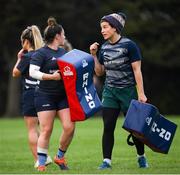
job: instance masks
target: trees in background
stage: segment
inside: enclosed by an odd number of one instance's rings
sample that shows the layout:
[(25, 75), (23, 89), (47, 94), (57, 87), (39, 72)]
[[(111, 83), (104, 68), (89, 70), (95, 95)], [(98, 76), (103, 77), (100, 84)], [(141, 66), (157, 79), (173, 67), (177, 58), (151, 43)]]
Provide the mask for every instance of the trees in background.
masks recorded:
[(62, 24), (68, 39), (74, 47), (88, 52), (90, 44), (95, 41), (102, 43), (103, 41), (100, 34), (99, 22), (102, 16), (113, 12), (124, 11), (127, 15), (127, 23), (123, 34), (135, 40), (141, 46), (143, 57), (143, 68), (145, 85), (145, 89), (149, 98), (150, 102), (158, 106), (163, 113), (180, 113), (177, 102), (180, 97), (178, 91), (180, 87), (180, 69), (180, 49), (178, 49), (180, 42), (180, 36), (179, 31), (180, 27), (180, 17), (178, 9), (180, 2), (176, 0), (158, 0), (154, 1), (148, 0), (102, 0), (88, 0), (84, 1), (78, 0), (56, 0), (52, 1), (46, 0), (7, 0), (9, 1), (1, 0), (1, 9), (0, 14), (2, 21), (1, 20), (0, 37), (0, 46), (1, 50), (0, 55), (1, 76), (0, 81), (0, 115), (6, 114), (9, 116), (18, 115), (20, 110), (19, 105), (19, 80), (12, 80), (11, 75), (12, 66), (15, 63), (16, 55), (21, 46), (20, 43), (20, 36), (23, 29), (29, 25), (35, 24), (39, 26), (42, 31), (45, 28), (48, 16), (52, 16), (56, 17), (58, 22)]

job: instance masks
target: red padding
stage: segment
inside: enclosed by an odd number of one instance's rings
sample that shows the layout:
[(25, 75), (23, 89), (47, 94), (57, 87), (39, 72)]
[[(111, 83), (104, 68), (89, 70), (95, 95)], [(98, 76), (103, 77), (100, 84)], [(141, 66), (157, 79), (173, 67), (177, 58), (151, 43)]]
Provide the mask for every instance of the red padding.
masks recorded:
[[(66, 92), (70, 109), (71, 119), (71, 121), (81, 121), (85, 120), (85, 114), (82, 108), (77, 95), (76, 90), (76, 81), (77, 77), (76, 70), (73, 65), (68, 63), (61, 60), (58, 60), (58, 64), (61, 75), (63, 79)], [(67, 75), (68, 71), (67, 71), (69, 68), (69, 75)]]

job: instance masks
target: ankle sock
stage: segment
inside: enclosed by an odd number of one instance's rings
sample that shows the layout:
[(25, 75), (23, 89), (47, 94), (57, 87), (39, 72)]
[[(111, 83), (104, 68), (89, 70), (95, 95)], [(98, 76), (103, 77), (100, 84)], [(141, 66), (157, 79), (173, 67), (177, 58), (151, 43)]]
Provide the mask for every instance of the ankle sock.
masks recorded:
[(110, 166), (111, 164), (111, 159), (105, 158), (103, 161), (109, 164)]
[(57, 154), (58, 158), (61, 158), (65, 156), (63, 155), (67, 152), (60, 149), (59, 148)]
[(38, 147), (37, 149), (38, 159), (39, 165), (45, 165), (46, 159), (47, 161), (47, 156), (48, 150), (43, 148)]

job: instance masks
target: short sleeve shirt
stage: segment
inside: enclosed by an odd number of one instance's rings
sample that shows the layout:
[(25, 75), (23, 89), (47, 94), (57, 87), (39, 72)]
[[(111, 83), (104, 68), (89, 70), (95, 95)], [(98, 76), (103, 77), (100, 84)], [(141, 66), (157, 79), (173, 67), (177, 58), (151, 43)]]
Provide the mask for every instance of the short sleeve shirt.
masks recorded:
[[(49, 74), (53, 74), (55, 71), (59, 70), (57, 62), (57, 58), (58, 58), (65, 54), (66, 52), (64, 49), (60, 48), (57, 49), (59, 50), (54, 50), (48, 47), (49, 46), (44, 46), (35, 52), (32, 56), (31, 64), (39, 66), (41, 72)], [(61, 80), (57, 81), (53, 80), (41, 80), (39, 84), (39, 90), (46, 93), (46, 94), (50, 94), (65, 95), (65, 91), (63, 81)]]
[(124, 38), (120, 38), (120, 40), (113, 44), (109, 43), (108, 41), (103, 44), (100, 50), (99, 57), (99, 62), (105, 66), (105, 70), (106, 74), (105, 84), (110, 87), (112, 87), (123, 88), (132, 86), (136, 84), (133, 71), (131, 64), (132, 63), (141, 60), (142, 58), (140, 51), (136, 43), (129, 39), (122, 37)]
[(31, 58), (34, 52), (35, 51), (31, 51), (27, 53), (22, 56), (21, 60), (17, 66), (17, 69), (21, 72), (22, 76), (23, 84), (23, 89), (36, 89), (34, 88), (38, 85), (39, 81), (29, 76), (29, 67)]

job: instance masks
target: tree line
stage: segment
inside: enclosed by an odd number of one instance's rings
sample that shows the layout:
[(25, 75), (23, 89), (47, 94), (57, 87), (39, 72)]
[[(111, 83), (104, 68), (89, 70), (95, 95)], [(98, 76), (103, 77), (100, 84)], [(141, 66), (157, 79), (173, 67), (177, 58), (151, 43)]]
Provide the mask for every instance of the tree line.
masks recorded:
[(64, 27), (66, 36), (73, 46), (75, 48), (89, 52), (89, 45), (95, 41), (103, 44), (103, 40), (101, 36), (99, 23), (102, 16), (115, 12), (123, 11), (127, 16), (127, 20), (123, 35), (133, 39), (140, 46), (143, 57), (142, 65), (142, 69), (144, 77), (145, 90), (149, 100), (149, 102), (157, 106), (163, 114), (179, 114), (180, 112), (178, 102), (180, 95), (179, 91), (180, 87), (180, 58), (179, 60), (180, 52), (179, 46), (180, 44), (180, 17), (178, 7), (180, 5), (180, 1), (174, 0), (158, 0), (154, 1), (148, 0), (90, 0), (83, 1), (79, 0), (55, 0), (51, 1), (47, 0), (1, 0), (1, 9), (0, 14), (1, 18), (0, 39), (0, 46), (1, 50), (0, 55), (0, 65), (1, 67), (0, 72), (1, 76), (0, 81), (0, 116), (14, 116), (20, 114), (20, 80), (14, 80), (11, 76), (11, 71), (16, 59), (17, 52), (21, 47), (20, 39), (21, 31), (27, 26), (35, 24), (39, 26), (43, 35), (43, 31), (47, 24), (47, 20), (49, 16), (54, 16), (60, 24)]

